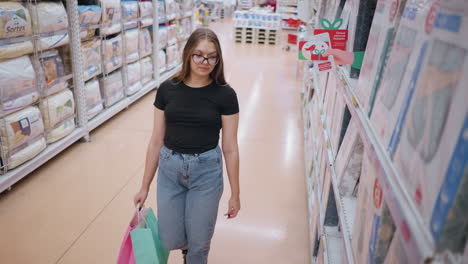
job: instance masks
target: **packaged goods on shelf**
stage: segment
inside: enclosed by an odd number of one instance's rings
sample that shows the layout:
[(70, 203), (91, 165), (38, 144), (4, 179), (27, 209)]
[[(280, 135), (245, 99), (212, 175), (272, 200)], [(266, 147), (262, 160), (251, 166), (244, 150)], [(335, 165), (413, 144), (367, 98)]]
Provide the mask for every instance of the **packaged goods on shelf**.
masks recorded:
[(372, 162), (367, 153), (364, 153), (358, 195), (358, 207), (354, 222), (360, 224), (355, 224), (353, 228), (352, 245), (356, 262), (357, 263), (383, 263), (387, 255), (390, 244), (395, 232), (395, 227), (394, 223), (384, 199), (383, 192), (376, 177), (378, 173), (378, 165)]
[(62, 58), (57, 50), (54, 49), (40, 54), (39, 59), (42, 70), (44, 75), (45, 81), (45, 85), (44, 90), (41, 96), (48, 96), (52, 94), (56, 93), (68, 87), (68, 80), (59, 80), (66, 75), (65, 68)]
[(167, 61), (166, 54), (164, 50), (159, 50), (158, 55), (158, 59), (159, 69), (160, 73), (165, 72), (167, 69)]
[(50, 144), (59, 140), (67, 136), (68, 135), (76, 128), (75, 121), (74, 117), (73, 116), (67, 119), (68, 120), (63, 121), (51, 130), (46, 134), (46, 141), (49, 145)]
[(32, 104), (38, 100), (39, 96), (39, 91), (37, 87), (37, 82), (36, 75), (30, 56), (24, 56), (6, 61), (0, 61), (0, 97), (2, 109), (0, 109), (0, 117), (18, 110)]
[(45, 130), (47, 131), (51, 130), (55, 128), (55, 126), (74, 115), (75, 111), (75, 105), (72, 91), (68, 89), (61, 92), (50, 96), (40, 101), (39, 106), (43, 117)]
[[(79, 5), (78, 8), (79, 18), (79, 22), (80, 26), (84, 27), (89, 26), (98, 25), (101, 20), (102, 15), (102, 11), (101, 7), (94, 5)], [(96, 29), (85, 29), (80, 32), (80, 36), (82, 39), (89, 38), (95, 35)]]
[(376, 94), (380, 87), (381, 79), (384, 67), (388, 57), (388, 53), (392, 48), (396, 34), (395, 27), (397, 27), (406, 1), (398, 1), (391, 5), (381, 0), (377, 3), (377, 7), (374, 16), (373, 21), (366, 48), (366, 55), (363, 62), (356, 92), (360, 101), (360, 105), (364, 110), (370, 114), (372, 111)]
[(166, 52), (167, 58), (167, 63), (166, 61), (167, 67), (168, 71), (169, 70), (173, 68), (177, 65), (178, 53), (178, 46), (175, 44), (168, 47), (167, 48)]
[(433, 235), (438, 250), (447, 250), (462, 255), (466, 242), (466, 233), (459, 228), (467, 224), (466, 188), (468, 183), (467, 174), (467, 157), (468, 105), (466, 101), (468, 94), (466, 87), (468, 80), (468, 44), (465, 40), (468, 30), (467, 15), (463, 12), (464, 2), (460, 1), (439, 2), (439, 10), (432, 29), (424, 28), (430, 31), (430, 39), (422, 46), (415, 72), (411, 77), (409, 92), (401, 111), (389, 145), (390, 153), (394, 154), (393, 159), (403, 185), (414, 201), (426, 225)]
[(158, 1), (157, 7), (158, 5), (158, 11), (159, 23), (165, 23), (167, 19), (166, 16), (165, 5), (163, 1)]
[(49, 33), (56, 32), (58, 33), (52, 36), (41, 37), (39, 41), (39, 49), (44, 50), (59, 47), (63, 45), (68, 44), (69, 40), (68, 33), (68, 18), (67, 13), (64, 6), (62, 2), (40, 2), (29, 4), (33, 27), (39, 33)]
[(167, 26), (167, 39), (168, 45), (171, 45), (177, 43), (177, 26), (174, 24)]
[(4, 60), (13, 59), (21, 56), (30, 54), (34, 52), (33, 44), (31, 40), (10, 44), (0, 45), (0, 61)]
[(136, 1), (122, 1), (121, 5), (122, 7), (122, 16), (124, 27), (127, 28), (137, 27), (138, 11), (138, 2)]
[(127, 86), (126, 91), (126, 95), (131, 95), (137, 92), (142, 86), (140, 81), (141, 79), (141, 66), (140, 61), (138, 61), (133, 63), (127, 64), (126, 71), (126, 84)]
[(120, 34), (116, 36), (111, 38), (102, 40), (103, 50), (102, 50), (104, 54), (103, 58), (104, 60), (104, 72), (107, 73), (111, 72), (122, 66), (122, 56), (123, 50), (122, 35)]
[(152, 80), (153, 78), (153, 65), (151, 57), (147, 56), (149, 57), (146, 57), (140, 61), (141, 67), (141, 82), (143, 85)]
[(271, 13), (255, 11), (236, 11), (234, 14), (234, 18), (233, 23), (235, 28), (253, 28), (274, 29), (279, 29), (281, 25), (281, 15), (277, 13)]
[(168, 31), (167, 27), (163, 26), (159, 26), (159, 30), (158, 34), (160, 48), (164, 48), (167, 47), (168, 43)]
[(138, 44), (139, 36), (139, 29), (135, 29), (129, 30), (124, 32), (125, 49), (126, 63), (138, 61), (139, 57), (139, 42)]
[(97, 80), (91, 80), (85, 84), (86, 97), (87, 113), (87, 119), (89, 120), (96, 116), (99, 113), (104, 109), (103, 104), (103, 102), (100, 90), (99, 81)]
[(33, 158), (43, 150), (45, 149), (46, 145), (43, 135), (44, 131), (44, 127), (41, 114), (38, 108), (33, 106), (31, 106), (7, 116), (0, 118), (0, 135), (2, 140), (1, 145), (2, 156), (6, 156), (7, 158), (6, 162), (8, 169), (12, 169)]
[(84, 80), (86, 81), (96, 76), (102, 72), (101, 63), (101, 40), (97, 39), (87, 41), (81, 43), (82, 49), (84, 76)]
[(144, 28), (139, 31), (139, 54), (140, 58), (142, 58), (151, 54), (152, 54), (153, 48), (151, 34), (148, 28)]
[(182, 28), (183, 33), (184, 31), (184, 39), (189, 37), (191, 33), (192, 27), (192, 22), (190, 18), (185, 18), (181, 20)]
[(122, 17), (121, 3), (120, 0), (101, 0), (101, 5), (103, 12), (102, 19), (102, 23), (104, 24), (101, 30), (104, 35), (106, 35), (118, 33), (121, 29), (121, 25), (120, 21)]
[(32, 34), (31, 18), (30, 13), (28, 9), (24, 3), (14, 2), (0, 2), (0, 39), (4, 39), (11, 38), (31, 36)]
[(176, 18), (176, 11), (177, 7), (176, 6), (176, 2), (173, 0), (165, 0), (164, 3), (165, 4), (166, 18), (168, 21)]
[(100, 80), (100, 86), (102, 91), (102, 95), (104, 100), (105, 107), (109, 107), (121, 100), (124, 96), (124, 83), (123, 85), (122, 71), (118, 70), (101, 79)]
[(143, 27), (149, 26), (153, 24), (153, 3), (150, 1), (142, 1), (144, 2), (139, 2), (140, 14), (141, 20), (140, 22)]

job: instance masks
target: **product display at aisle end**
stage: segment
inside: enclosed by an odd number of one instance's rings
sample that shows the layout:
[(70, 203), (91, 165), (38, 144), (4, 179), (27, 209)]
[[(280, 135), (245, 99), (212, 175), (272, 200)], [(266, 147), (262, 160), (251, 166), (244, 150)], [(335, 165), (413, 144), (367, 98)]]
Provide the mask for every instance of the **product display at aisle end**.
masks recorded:
[(329, 263), (421, 263), (432, 259), (444, 263), (461, 263), (466, 250), (467, 205), (462, 202), (468, 179), (466, 175), (467, 163), (466, 142), (468, 107), (463, 101), (468, 95), (464, 85), (468, 69), (466, 37), (468, 30), (468, 17), (463, 11), (468, 7), (464, 1), (377, 1), (365, 4), (361, 1), (347, 0), (343, 1), (311, 1), (311, 13), (316, 14), (315, 23), (300, 39), (298, 57), (304, 61), (302, 85), (306, 172), (309, 199), (309, 220), (312, 258), (319, 263), (327, 259)]
[[(193, 1), (176, 2), (101, 0), (80, 0), (76, 2), (0, 2), (2, 22), (6, 28), (0, 35), (0, 73), (4, 81), (0, 86), (0, 192), (5, 190), (72, 144), (82, 138), (88, 139), (91, 131), (127, 107), (176, 73), (180, 68), (179, 55), (188, 36), (192, 31)], [(161, 21), (161, 17), (167, 17), (164, 11), (166, 5), (175, 7), (168, 16), (174, 18), (170, 25), (172, 37), (167, 59), (163, 47), (165, 37), (164, 30), (153, 26), (155, 21)]]

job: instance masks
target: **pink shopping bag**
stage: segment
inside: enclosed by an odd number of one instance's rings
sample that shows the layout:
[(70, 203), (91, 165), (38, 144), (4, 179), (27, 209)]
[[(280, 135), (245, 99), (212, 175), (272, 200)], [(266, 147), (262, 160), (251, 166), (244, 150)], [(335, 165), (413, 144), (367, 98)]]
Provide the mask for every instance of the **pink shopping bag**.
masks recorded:
[(134, 215), (124, 236), (121, 246), (118, 259), (116, 264), (136, 264), (133, 249), (131, 235), (131, 231), (132, 231), (136, 228), (137, 228), (140, 223), (140, 219), (145, 215), (146, 215), (146, 209), (139, 211), (138, 208)]

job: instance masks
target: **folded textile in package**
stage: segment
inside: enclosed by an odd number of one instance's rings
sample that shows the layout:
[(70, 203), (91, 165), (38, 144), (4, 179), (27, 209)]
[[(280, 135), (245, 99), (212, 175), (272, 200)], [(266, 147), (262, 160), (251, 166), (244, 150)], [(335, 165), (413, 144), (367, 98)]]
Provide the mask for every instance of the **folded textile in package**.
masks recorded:
[(0, 99), (3, 107), (0, 110), (0, 117), (18, 110), (35, 102), (39, 97), (39, 92), (36, 85), (36, 75), (31, 60), (29, 56), (22, 56), (22, 57), (0, 62)]
[(166, 63), (166, 52), (165, 54), (164, 50), (159, 50), (158, 55), (158, 59), (159, 69), (160, 73), (165, 72), (167, 68)]
[(151, 57), (146, 57), (140, 61), (141, 67), (141, 80), (142, 84), (145, 84), (151, 80), (152, 80), (153, 76), (153, 65)]
[(102, 72), (101, 65), (101, 53), (100, 49), (101, 41), (102, 40), (96, 39), (90, 41), (82, 42), (83, 67), (84, 71), (84, 81), (88, 80), (94, 77)]
[(41, 113), (37, 107), (30, 106), (0, 119), (0, 134), (2, 139), (4, 139), (1, 146), (3, 153), (12, 153), (21, 148), (29, 142), (33, 141), (44, 133), (44, 126)]
[(58, 50), (51, 50), (41, 54), (39, 58), (40, 64), (45, 78), (46, 86), (44, 91), (43, 96), (48, 96), (54, 93), (56, 93), (68, 87), (68, 81), (59, 81), (58, 79), (66, 75), (65, 70), (64, 64)]
[(149, 26), (153, 24), (153, 4), (151, 1), (148, 1), (144, 2), (139, 2), (140, 13), (140, 17), (142, 18), (140, 22), (141, 24), (141, 26)]
[(153, 49), (151, 36), (150, 32), (148, 28), (144, 28), (139, 31), (139, 53), (141, 58), (142, 58), (151, 54), (152, 54), (152, 49)]
[(26, 145), (22, 148), (15, 152), (7, 156), (7, 161), (6, 163), (9, 170), (11, 170), (32, 159), (42, 152), (46, 147), (46, 142), (44, 138), (45, 137), (39, 137), (38, 139)]
[(101, 0), (101, 5), (103, 12), (102, 18), (103, 24), (105, 24), (112, 23), (102, 28), (102, 33), (106, 35), (113, 34), (118, 32), (121, 30), (121, 26), (120, 21), (122, 16), (121, 12), (121, 5), (120, 0)]
[[(31, 19), (29, 11), (24, 3), (10, 2), (0, 2), (0, 39), (32, 36), (32, 28)], [(12, 59), (24, 55), (29, 54), (33, 52), (33, 45), (31, 40), (25, 40), (27, 41), (10, 44), (4, 44), (0, 45), (0, 60)]]
[(112, 38), (103, 40), (104, 63), (105, 71), (107, 73), (111, 72), (118, 68), (122, 66), (122, 48), (123, 44), (122, 41), (122, 37), (120, 34)]
[(28, 40), (29, 41), (20, 42), (12, 44), (10, 44), (0, 45), (0, 61), (5, 60), (16, 58), (25, 55), (33, 53), (33, 46), (32, 41)]
[(100, 112), (103, 110), (103, 101), (101, 95), (100, 89), (99, 82), (98, 80), (92, 80), (85, 84), (86, 97), (87, 111), (87, 116), (88, 120), (93, 118), (94, 117)]
[(177, 45), (172, 45), (167, 48), (167, 62), (166, 60), (167, 68), (168, 70), (173, 68), (176, 66), (177, 62), (178, 50)]
[(138, 60), (139, 58), (138, 50), (139, 48), (138, 39), (139, 41), (139, 29), (133, 29), (124, 32), (125, 50), (126, 62), (133, 62)]
[(168, 43), (168, 32), (167, 27), (163, 26), (160, 26), (158, 30), (159, 31), (158, 34), (160, 48), (164, 48), (167, 47)]
[[(62, 2), (39, 2), (36, 4), (31, 4), (29, 5), (31, 12), (33, 27), (40, 33), (47, 33), (52, 32), (63, 31), (68, 29), (68, 19), (66, 11), (64, 6)], [(44, 37), (40, 38), (39, 43), (39, 49), (45, 50), (61, 46), (69, 43), (68, 32), (65, 31), (56, 35), (48, 37)]]
[(127, 65), (127, 70), (126, 79), (127, 83), (126, 95), (131, 95), (133, 94), (142, 88), (142, 86), (140, 82), (141, 76), (141, 66), (140, 61), (136, 61), (138, 62), (131, 63)]
[(126, 28), (133, 27), (137, 27), (138, 11), (138, 2), (136, 1), (125, 1), (123, 2), (122, 3), (122, 17), (124, 21), (124, 27)]
[(49, 144), (57, 141), (63, 138), (68, 135), (76, 128), (75, 124), (75, 120), (73, 116), (62, 122), (46, 134), (46, 142)]
[(72, 91), (68, 89), (54, 95), (48, 97), (41, 101), (39, 105), (43, 117), (45, 130), (49, 130), (55, 127), (56, 125), (74, 115), (75, 111), (75, 105)]
[[(88, 26), (95, 25), (99, 24), (100, 21), (102, 16), (102, 10), (99, 6), (93, 5), (79, 5), (78, 8), (79, 18), (79, 22), (81, 26)], [(96, 29), (86, 29), (88, 30), (83, 30), (80, 32), (80, 36), (82, 39), (91, 37), (95, 35)]]
[(104, 99), (104, 103), (107, 108), (111, 106), (120, 100), (124, 97), (124, 88), (123, 83), (122, 72), (119, 70), (110, 74), (104, 78), (100, 80), (100, 86), (102, 91), (102, 95)]

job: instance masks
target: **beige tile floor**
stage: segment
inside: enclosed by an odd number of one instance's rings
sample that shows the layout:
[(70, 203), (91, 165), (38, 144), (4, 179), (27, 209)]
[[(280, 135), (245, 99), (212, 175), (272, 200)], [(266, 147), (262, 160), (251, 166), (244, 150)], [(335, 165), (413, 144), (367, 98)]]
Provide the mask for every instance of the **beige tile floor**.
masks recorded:
[[(211, 25), (220, 37), (225, 55), (227, 79), (238, 93), (241, 110), (239, 137), (241, 156), (241, 172), (242, 210), (238, 219), (228, 221), (221, 216), (225, 213), (229, 193), (228, 184), (221, 202), (220, 214), (209, 260), (214, 264), (296, 264), (309, 263), (306, 194), (304, 171), (299, 85), (295, 78), (295, 55), (281, 50), (281, 45), (263, 46), (248, 44), (234, 44), (232, 37), (232, 25), (228, 21)], [(41, 264), (58, 263), (62, 264), (115, 263), (122, 237), (133, 211), (132, 200), (134, 193), (138, 190), (143, 171), (146, 146), (151, 133), (154, 91), (93, 132), (91, 143), (77, 143), (14, 186), (13, 191), (0, 195), (0, 263), (11, 264)], [(182, 263), (180, 253), (175, 251), (169, 260), (171, 264)], [(155, 207), (155, 191), (154, 184), (147, 205)]]

